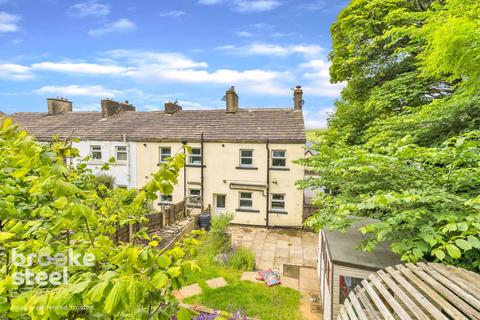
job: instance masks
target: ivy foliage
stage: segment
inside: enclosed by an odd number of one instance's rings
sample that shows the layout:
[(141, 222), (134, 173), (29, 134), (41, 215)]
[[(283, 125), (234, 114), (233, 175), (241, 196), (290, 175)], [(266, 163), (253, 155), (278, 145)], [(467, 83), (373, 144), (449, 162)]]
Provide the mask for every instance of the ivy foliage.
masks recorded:
[[(150, 238), (143, 229), (136, 234), (134, 243), (123, 243), (115, 240), (116, 227), (143, 220), (158, 192), (170, 194), (185, 160), (182, 154), (175, 155), (156, 172), (148, 183), (139, 191), (108, 189), (81, 163), (76, 166), (64, 165), (64, 159), (77, 157), (79, 152), (60, 141), (42, 145), (18, 128), (7, 117), (0, 127), (0, 232), (0, 242), (4, 255), (0, 256), (0, 319), (167, 319), (178, 312), (179, 319), (185, 319), (185, 310), (179, 311), (178, 304), (172, 294), (172, 290), (180, 287), (185, 271), (199, 269), (191, 259), (199, 243), (198, 236), (188, 237), (181, 245), (167, 251), (159, 250), (157, 238)], [(17, 284), (13, 281), (15, 272), (25, 272), (25, 266), (13, 263), (11, 253), (13, 249), (25, 257), (31, 254), (60, 258), (54, 263), (43, 267), (35, 258), (28, 268), (35, 273), (63, 273), (65, 263), (69, 280), (58, 285), (34, 283)], [(65, 255), (71, 248), (75, 256), (83, 257), (90, 253), (95, 257), (92, 265), (72, 265), (72, 257)]]
[(300, 161), (319, 176), (299, 182), (302, 187), (325, 188), (330, 192), (319, 194), (315, 201), (319, 210), (305, 223), (312, 227), (344, 230), (359, 218), (368, 217), (378, 219), (359, 231), (369, 236), (361, 248), (372, 251), (381, 242), (390, 242), (392, 251), (400, 255), (402, 260), (414, 262), (424, 259), (452, 264), (480, 271), (480, 135), (479, 126), (480, 116), (479, 75), (480, 3), (475, 0), (352, 0), (331, 27), (333, 43), (330, 73), (332, 82), (347, 82), (336, 105), (336, 111), (329, 120), (329, 128), (322, 132), (321, 140), (314, 148), (319, 154)]

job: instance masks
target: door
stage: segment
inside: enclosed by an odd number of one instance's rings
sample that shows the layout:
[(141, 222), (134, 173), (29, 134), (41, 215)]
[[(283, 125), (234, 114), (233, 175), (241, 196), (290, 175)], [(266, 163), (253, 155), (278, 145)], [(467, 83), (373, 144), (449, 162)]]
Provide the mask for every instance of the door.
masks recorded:
[(226, 212), (226, 195), (224, 194), (215, 194), (215, 209), (217, 214), (221, 214)]

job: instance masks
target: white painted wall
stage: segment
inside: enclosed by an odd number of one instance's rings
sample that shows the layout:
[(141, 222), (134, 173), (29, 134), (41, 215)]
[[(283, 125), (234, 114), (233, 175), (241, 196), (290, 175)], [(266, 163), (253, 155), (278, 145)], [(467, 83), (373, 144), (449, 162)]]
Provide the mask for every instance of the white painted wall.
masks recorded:
[(90, 155), (91, 145), (97, 145), (101, 146), (102, 154), (102, 160), (90, 159), (87, 165), (96, 174), (101, 172), (101, 166), (111, 158), (115, 156), (115, 146), (127, 146), (127, 161), (117, 161), (115, 165), (111, 165), (109, 170), (104, 173), (115, 176), (115, 184), (118, 186), (124, 186), (130, 188), (136, 188), (137, 185), (136, 180), (136, 142), (105, 141), (95, 141), (82, 141), (73, 143), (73, 147), (78, 149), (82, 158)]
[[(232, 188), (232, 183), (266, 185), (267, 163), (267, 152), (265, 143), (238, 143), (204, 142), (204, 205), (212, 204), (213, 215), (215, 212), (215, 194), (226, 194), (226, 211), (236, 214), (233, 223), (257, 225), (265, 225), (266, 211), (266, 189), (261, 187), (256, 191), (252, 191), (247, 188), (242, 189)], [(304, 156), (303, 144), (270, 144), (269, 149), (278, 149), (287, 150), (287, 170), (270, 170), (270, 193), (280, 193), (286, 195), (285, 204), (286, 214), (269, 213), (269, 226), (301, 226), (303, 211), (303, 191), (297, 189), (295, 185), (296, 181), (304, 178), (304, 168), (292, 162)], [(180, 142), (166, 142), (164, 143), (137, 143), (137, 188), (141, 187), (149, 180), (152, 173), (158, 170), (159, 152), (159, 147), (171, 147), (172, 155), (183, 150)], [(201, 168), (188, 166), (186, 170), (186, 189), (193, 188), (200, 189), (201, 175)], [(239, 149), (253, 149), (253, 166), (255, 170), (238, 169), (240, 158)], [(238, 211), (239, 205), (239, 193), (242, 191), (252, 192), (253, 202), (253, 208), (256, 212)], [(183, 201), (184, 177), (182, 169), (173, 193), (173, 202)], [(193, 148), (200, 147), (200, 143), (187, 143)]]

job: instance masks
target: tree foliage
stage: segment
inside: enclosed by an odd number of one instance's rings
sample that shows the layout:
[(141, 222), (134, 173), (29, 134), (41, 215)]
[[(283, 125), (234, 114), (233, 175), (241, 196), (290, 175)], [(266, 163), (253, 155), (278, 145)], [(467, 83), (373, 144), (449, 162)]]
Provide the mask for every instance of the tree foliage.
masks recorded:
[[(19, 130), (9, 118), (1, 124), (0, 134), (0, 244), (5, 254), (0, 257), (0, 318), (7, 319), (167, 319), (178, 310), (178, 304), (172, 294), (172, 290), (179, 287), (183, 278), (184, 271), (199, 268), (188, 257), (194, 253), (198, 240), (194, 237), (188, 237), (182, 245), (167, 251), (157, 249), (157, 239), (149, 237), (143, 229), (135, 235), (137, 241), (130, 244), (116, 242), (114, 234), (117, 227), (133, 222), (143, 221), (151, 201), (155, 199), (158, 192), (167, 194), (171, 192), (184, 161), (182, 154), (176, 155), (152, 175), (152, 179), (139, 192), (119, 189), (112, 190), (98, 184), (98, 180), (86, 167), (84, 163), (71, 167), (64, 164), (63, 159), (77, 157), (77, 151), (58, 141), (49, 145), (38, 143), (24, 131)], [(57, 263), (42, 267), (35, 259), (29, 268), (34, 272), (62, 272), (63, 266), (59, 262), (67, 264), (68, 281), (59, 285), (34, 283), (16, 284), (13, 280), (14, 272), (23, 272), (26, 268), (12, 263), (11, 254), (13, 249), (24, 256), (32, 254), (54, 257), (71, 249), (75, 255), (94, 254), (94, 265), (71, 265), (71, 256), (59, 256)], [(148, 241), (148, 246), (140, 243)]]
[(315, 201), (319, 209), (306, 224), (318, 228), (344, 229), (360, 217), (372, 217), (378, 220), (360, 230), (371, 237), (362, 245), (364, 250), (373, 250), (379, 242), (390, 241), (392, 251), (399, 254), (404, 261), (436, 260), (480, 271), (480, 177), (480, 130), (480, 97), (478, 93), (480, 45), (479, 2), (475, 0), (416, 1), (410, 0), (353, 0), (340, 14), (332, 27), (331, 78), (334, 82), (346, 81), (346, 86), (336, 104), (336, 112), (329, 120), (329, 128), (325, 131), (319, 144), (314, 147), (319, 153), (300, 162), (318, 173), (318, 178), (309, 178), (299, 183), (305, 187), (326, 187), (331, 193), (320, 193)]

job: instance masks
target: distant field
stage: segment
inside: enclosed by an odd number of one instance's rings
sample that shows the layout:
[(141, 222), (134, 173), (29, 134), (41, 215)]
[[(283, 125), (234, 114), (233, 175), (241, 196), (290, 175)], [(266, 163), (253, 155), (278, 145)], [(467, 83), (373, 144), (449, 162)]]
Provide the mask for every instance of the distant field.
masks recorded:
[(319, 140), (317, 134), (325, 130), (326, 129), (307, 129), (306, 132), (306, 137), (307, 141), (312, 142), (320, 141)]

